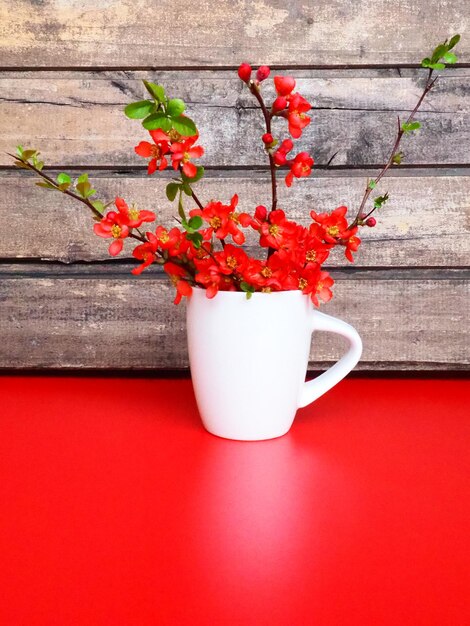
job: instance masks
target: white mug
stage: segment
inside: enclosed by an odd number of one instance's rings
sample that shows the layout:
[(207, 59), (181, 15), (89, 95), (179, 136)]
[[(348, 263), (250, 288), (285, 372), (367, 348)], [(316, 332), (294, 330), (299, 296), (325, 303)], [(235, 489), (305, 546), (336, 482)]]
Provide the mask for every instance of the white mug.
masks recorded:
[[(205, 427), (209, 432), (220, 437), (237, 440), (264, 440), (281, 436), (288, 432), (293, 422), (297, 409), (308, 405), (334, 386), (354, 368), (362, 354), (362, 342), (356, 330), (347, 323), (316, 310), (309, 297), (298, 291), (255, 293), (248, 300), (244, 292), (220, 292), (212, 299), (208, 299), (204, 289), (195, 288), (187, 304), (187, 327), (189, 356), (192, 380), (199, 412)], [(317, 330), (338, 333), (348, 339), (350, 344), (348, 352), (333, 366), (314, 380), (305, 383), (312, 333)]]

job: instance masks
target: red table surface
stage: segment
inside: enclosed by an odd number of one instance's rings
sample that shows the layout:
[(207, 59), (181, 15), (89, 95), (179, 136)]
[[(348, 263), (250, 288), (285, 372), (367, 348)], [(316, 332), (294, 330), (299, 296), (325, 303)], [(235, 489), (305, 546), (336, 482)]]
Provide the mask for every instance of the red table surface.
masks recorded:
[(462, 380), (347, 379), (315, 404), (299, 412), (290, 433), (275, 441), (242, 443), (219, 439), (207, 433), (200, 424), (189, 380), (0, 377), (1, 398), (0, 442), (0, 554), (0, 626), (127, 626), (239, 624), (246, 626), (361, 625), (457, 626), (470, 624), (470, 448), (469, 381)]

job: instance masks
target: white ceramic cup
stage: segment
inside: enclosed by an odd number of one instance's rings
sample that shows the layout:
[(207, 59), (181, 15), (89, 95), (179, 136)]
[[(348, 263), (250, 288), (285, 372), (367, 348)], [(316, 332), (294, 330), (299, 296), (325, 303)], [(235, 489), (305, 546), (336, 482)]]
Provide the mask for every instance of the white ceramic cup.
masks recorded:
[[(256, 293), (248, 300), (243, 292), (219, 292), (212, 300), (206, 297), (205, 290), (195, 288), (187, 306), (187, 327), (190, 368), (198, 409), (204, 425), (209, 432), (220, 437), (237, 440), (264, 440), (281, 436), (288, 432), (293, 422), (297, 409), (308, 405), (334, 386), (354, 368), (362, 354), (362, 342), (356, 330), (347, 323), (316, 310), (308, 297), (297, 291), (266, 293)], [(312, 333), (317, 330), (336, 333), (348, 339), (350, 344), (348, 352), (333, 366), (314, 380), (305, 383)]]

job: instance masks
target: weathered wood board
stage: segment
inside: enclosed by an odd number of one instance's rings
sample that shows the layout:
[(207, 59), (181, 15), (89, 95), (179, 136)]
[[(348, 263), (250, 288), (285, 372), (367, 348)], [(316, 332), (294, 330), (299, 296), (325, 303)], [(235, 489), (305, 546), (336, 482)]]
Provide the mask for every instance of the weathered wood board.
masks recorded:
[[(0, 79), (0, 118), (5, 121), (0, 127), (0, 166), (12, 163), (7, 155), (18, 143), (40, 148), (49, 165), (78, 165), (118, 167), (143, 165), (143, 160), (134, 153), (134, 145), (149, 136), (138, 121), (128, 120), (123, 113), (124, 106), (134, 100), (145, 98), (145, 90), (140, 82), (142, 76), (167, 85), (168, 94), (180, 96), (188, 102), (188, 113), (197, 123), (205, 150), (201, 163), (212, 167), (265, 165), (266, 158), (261, 141), (253, 141), (253, 137), (264, 132), (262, 116), (253, 97), (243, 87), (235, 72), (166, 72), (113, 74), (96, 72), (77, 78), (69, 73), (64, 77), (38, 73), (34, 78), (13, 76), (4, 73)], [(405, 119), (416, 102), (422, 87), (425, 71), (421, 69), (402, 77), (374, 71), (371, 76), (346, 71), (333, 73), (305, 71), (296, 73), (299, 89), (313, 103), (312, 120), (295, 149), (311, 151), (318, 165), (326, 165), (335, 154), (333, 165), (361, 166), (382, 163), (388, 155), (394, 140), (398, 115)], [(406, 164), (464, 164), (468, 162), (468, 146), (470, 139), (470, 70), (451, 70), (442, 75), (419, 116), (423, 126), (420, 132), (402, 141)], [(287, 136), (284, 120), (275, 120), (274, 129)]]
[[(0, 367), (79, 368), (127, 368), (150, 369), (182, 368), (187, 366), (183, 306), (175, 307), (172, 303), (172, 290), (164, 278), (154, 273), (140, 279), (122, 274), (122, 270), (110, 267), (99, 270), (82, 268), (81, 273), (48, 274), (42, 265), (37, 270), (14, 266), (0, 275)], [(351, 322), (358, 329), (365, 343), (361, 367), (365, 369), (397, 368), (404, 369), (459, 369), (469, 365), (468, 343), (470, 300), (470, 274), (467, 270), (427, 271), (360, 271), (349, 274), (337, 270), (336, 297), (321, 310)], [(311, 366), (316, 368), (335, 361), (345, 348), (340, 339), (318, 332), (312, 345)]]
[[(356, 256), (355, 266), (462, 266), (467, 264), (470, 256), (470, 171), (464, 176), (459, 170), (436, 177), (435, 170), (410, 171), (396, 170), (383, 183), (381, 189), (389, 191), (391, 199), (378, 217), (379, 223), (374, 229), (362, 229), (363, 246)], [(56, 192), (46, 191), (35, 186), (33, 177), (17, 172), (4, 172), (0, 177), (0, 259), (38, 259), (59, 260), (67, 263), (108, 259), (108, 242), (98, 238), (92, 232), (93, 222), (87, 208)], [(282, 171), (279, 184), (280, 204), (294, 220), (308, 222), (310, 210), (328, 211), (344, 203), (352, 209), (357, 208), (370, 172), (318, 172), (313, 177), (295, 182), (289, 191), (284, 184)], [(165, 197), (165, 188), (170, 176), (158, 174), (148, 178), (145, 173), (121, 175), (96, 172), (92, 182), (107, 202), (120, 195), (141, 207), (156, 210), (159, 222), (169, 226), (176, 225), (172, 218), (175, 208)], [(209, 172), (198, 186), (198, 193), (205, 202), (214, 197), (227, 203), (234, 193), (239, 193), (239, 206), (241, 210), (253, 211), (258, 203), (269, 203), (270, 183), (266, 174), (259, 172)], [(339, 266), (348, 264), (342, 254), (331, 255), (329, 264)], [(250, 244), (255, 245), (255, 233), (247, 230)], [(188, 209), (194, 207), (188, 198), (185, 203)]]
[[(424, 4), (422, 0), (395, 2), (376, 0), (297, 2), (281, 2), (277, 0), (238, 0), (234, 2), (215, 2), (204, 0), (189, 3), (181, 0), (84, 0), (77, 2), (23, 0), (0, 0), (0, 65), (6, 67), (22, 65), (34, 67), (48, 66), (171, 67), (210, 65), (237, 65), (243, 60), (261, 63), (300, 65), (341, 64), (417, 63), (448, 35), (468, 30), (469, 17), (467, 0), (439, 1)], [(468, 37), (461, 45), (462, 53), (470, 51)]]

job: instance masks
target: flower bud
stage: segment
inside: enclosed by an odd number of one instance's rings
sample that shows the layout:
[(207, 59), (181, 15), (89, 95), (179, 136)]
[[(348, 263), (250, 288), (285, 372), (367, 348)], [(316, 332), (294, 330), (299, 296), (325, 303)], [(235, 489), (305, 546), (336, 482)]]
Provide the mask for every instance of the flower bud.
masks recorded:
[(267, 217), (267, 210), (265, 206), (261, 205), (260, 205), (256, 207), (255, 212), (255, 218), (261, 222), (262, 222), (266, 221)]
[(257, 80), (261, 82), (268, 78), (268, 77), (270, 73), (270, 68), (267, 66), (261, 66), (257, 71), (256, 76)]
[(375, 218), (371, 217), (366, 220), (365, 224), (370, 227), (374, 227), (376, 224), (377, 223)]
[(274, 140), (272, 134), (268, 133), (264, 133), (262, 137), (262, 140), (265, 145), (270, 145), (272, 144)]
[(283, 96), (278, 96), (273, 103), (272, 108), (273, 113), (277, 113), (284, 110), (287, 106), (287, 99)]
[(290, 94), (295, 87), (296, 83), (294, 78), (289, 76), (283, 77), (277, 75), (274, 79), (274, 82), (277, 93), (281, 96), (286, 96)]
[(241, 80), (246, 83), (248, 83), (251, 77), (252, 68), (251, 67), (248, 63), (242, 63), (239, 67), (238, 71), (238, 75)]

